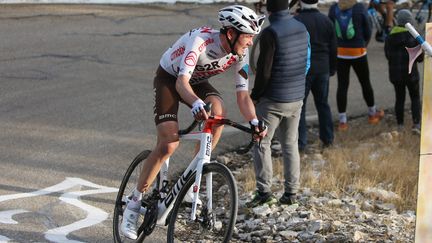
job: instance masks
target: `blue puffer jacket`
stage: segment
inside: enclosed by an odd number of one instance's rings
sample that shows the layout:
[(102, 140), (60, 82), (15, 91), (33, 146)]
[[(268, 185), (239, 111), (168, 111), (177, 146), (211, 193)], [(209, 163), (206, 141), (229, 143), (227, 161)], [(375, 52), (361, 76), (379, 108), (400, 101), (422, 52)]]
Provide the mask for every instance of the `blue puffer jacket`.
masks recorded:
[(271, 14), (269, 18), (271, 24), (263, 31), (270, 31), (275, 38), (276, 44), (270, 81), (264, 95), (271, 100), (278, 102), (295, 102), (303, 99), (305, 92), (305, 78), (310, 65), (310, 50), (309, 35), (305, 26), (286, 11), (280, 11)]

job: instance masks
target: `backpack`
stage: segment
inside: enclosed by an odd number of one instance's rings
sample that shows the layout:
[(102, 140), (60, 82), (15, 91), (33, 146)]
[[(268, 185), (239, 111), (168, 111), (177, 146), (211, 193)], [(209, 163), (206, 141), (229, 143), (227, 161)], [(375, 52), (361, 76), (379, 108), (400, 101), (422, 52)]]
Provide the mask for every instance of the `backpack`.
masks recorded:
[(352, 39), (355, 35), (355, 31), (352, 18), (352, 14), (353, 8), (349, 8), (349, 9), (342, 11), (340, 9), (338, 5), (336, 3), (335, 11), (335, 15), (336, 19), (335, 24), (336, 33), (337, 37), (341, 39), (348, 40)]

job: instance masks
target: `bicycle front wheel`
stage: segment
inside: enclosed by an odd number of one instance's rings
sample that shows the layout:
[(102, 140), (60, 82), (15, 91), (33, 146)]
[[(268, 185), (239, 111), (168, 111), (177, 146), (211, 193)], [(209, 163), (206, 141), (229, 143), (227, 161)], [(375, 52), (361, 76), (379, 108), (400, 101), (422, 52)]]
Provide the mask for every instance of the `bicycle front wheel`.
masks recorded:
[(167, 237), (167, 242), (227, 242), (231, 239), (235, 224), (237, 215), (238, 205), (237, 188), (234, 177), (227, 167), (218, 163), (205, 164), (203, 170), (203, 176), (200, 183), (199, 200), (200, 202), (197, 207), (196, 219), (191, 221), (191, 203), (185, 199), (189, 190), (195, 181), (195, 173), (190, 176), (185, 185), (179, 194), (172, 209), (168, 228)]
[[(145, 150), (138, 155), (133, 161), (130, 165), (125, 174), (120, 185), (115, 204), (114, 212), (113, 217), (113, 235), (115, 243), (132, 242), (142, 242), (146, 235), (139, 231), (139, 236), (137, 240), (131, 240), (125, 237), (120, 231), (120, 225), (122, 221), (123, 216), (123, 212), (126, 206), (126, 201), (128, 196), (132, 195), (133, 191), (137, 184), (139, 176), (141, 172), (144, 163), (143, 162), (147, 157), (151, 151)], [(140, 214), (138, 221), (138, 226), (142, 224), (144, 220), (144, 215)]]

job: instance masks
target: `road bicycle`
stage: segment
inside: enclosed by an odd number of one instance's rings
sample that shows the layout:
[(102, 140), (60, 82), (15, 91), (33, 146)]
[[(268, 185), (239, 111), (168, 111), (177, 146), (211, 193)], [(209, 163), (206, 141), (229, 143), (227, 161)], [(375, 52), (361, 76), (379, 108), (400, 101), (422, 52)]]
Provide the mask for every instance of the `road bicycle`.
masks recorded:
[[(251, 134), (251, 142), (239, 153), (245, 153), (252, 147), (255, 142), (254, 138), (255, 130), (220, 116), (211, 115), (205, 122), (194, 121), (188, 128), (179, 131), (180, 140), (199, 140), (199, 151), (175, 183), (170, 187), (167, 176), (168, 172), (169, 159), (165, 162), (148, 192), (143, 195), (138, 224), (138, 237), (137, 242), (141, 242), (152, 233), (156, 226), (168, 226), (167, 233), (167, 242), (194, 242), (198, 241), (227, 242), (231, 239), (236, 221), (238, 206), (238, 198), (236, 181), (230, 170), (223, 164), (210, 160), (212, 151), (212, 128), (221, 125), (228, 125)], [(149, 149), (145, 150), (134, 159), (125, 173), (118, 192), (115, 204), (113, 220), (113, 236), (116, 243), (133, 241), (124, 237), (120, 231), (120, 226), (127, 200), (129, 200), (137, 181), (145, 160), (150, 153)], [(197, 132), (192, 132), (198, 124), (200, 128)], [(207, 105), (207, 110), (211, 110)]]
[(413, 15), (415, 21), (416, 29), (418, 29), (420, 34), (424, 36), (426, 23), (430, 22), (431, 16), (432, 4), (432, 0), (419, 0), (415, 1), (410, 9)]

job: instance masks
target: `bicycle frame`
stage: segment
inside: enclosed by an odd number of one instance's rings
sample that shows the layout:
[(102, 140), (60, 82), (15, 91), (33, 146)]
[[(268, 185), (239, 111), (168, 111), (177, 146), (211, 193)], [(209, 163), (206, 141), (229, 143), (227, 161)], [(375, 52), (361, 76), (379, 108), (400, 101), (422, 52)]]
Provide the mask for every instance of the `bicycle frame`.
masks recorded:
[[(166, 225), (166, 221), (169, 214), (179, 193), (182, 189), (190, 176), (196, 171), (195, 181), (192, 187), (193, 189), (193, 194), (191, 220), (196, 220), (196, 212), (198, 200), (199, 187), (201, 180), (203, 167), (205, 163), (210, 163), (210, 159), (212, 150), (212, 126), (219, 124), (223, 117), (217, 117), (213, 116), (206, 120), (203, 131), (180, 135), (180, 139), (191, 140), (196, 140), (200, 141), (200, 147), (199, 151), (174, 185), (166, 195), (161, 190), (167, 181), (167, 172), (169, 165), (169, 159), (165, 161), (160, 173), (161, 176), (158, 190), (162, 199), (158, 201), (158, 210), (157, 225)], [(212, 196), (211, 191), (212, 179), (211, 174), (206, 178), (208, 187), (207, 196), (209, 199), (207, 205), (208, 210), (212, 211)]]

